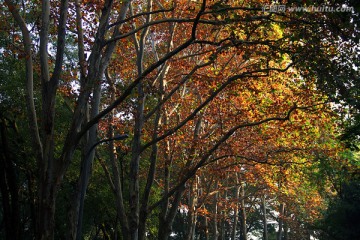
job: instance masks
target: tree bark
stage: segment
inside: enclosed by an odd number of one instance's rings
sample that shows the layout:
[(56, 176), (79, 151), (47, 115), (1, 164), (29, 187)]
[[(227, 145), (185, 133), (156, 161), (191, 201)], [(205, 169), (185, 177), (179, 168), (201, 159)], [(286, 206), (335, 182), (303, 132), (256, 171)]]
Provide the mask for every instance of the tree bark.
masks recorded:
[(231, 239), (234, 240), (236, 239), (236, 234), (238, 219), (238, 203), (240, 192), (239, 179), (238, 173), (236, 173), (236, 179), (235, 194), (235, 204), (233, 220), (232, 236)]
[(187, 224), (187, 230), (185, 239), (188, 240), (194, 240), (195, 234), (196, 225), (197, 219), (197, 177), (196, 175), (193, 184), (192, 182), (189, 191), (188, 201), (189, 201), (188, 207), (189, 209), (187, 219), (188, 226)]
[(170, 236), (172, 229), (172, 225), (176, 216), (178, 207), (180, 203), (182, 197), (185, 190), (185, 186), (183, 184), (175, 194), (173, 201), (172, 202), (171, 207), (169, 210), (168, 206), (163, 206), (162, 211), (166, 211), (166, 215), (162, 212), (160, 214), (159, 225), (158, 240), (168, 240)]
[[(126, 213), (124, 204), (123, 191), (123, 178), (120, 172), (118, 162), (116, 156), (116, 149), (112, 140), (109, 144), (110, 161), (111, 163), (113, 175), (113, 184), (115, 193), (116, 201), (117, 216), (120, 222), (122, 232), (122, 236), (124, 240), (129, 240), (130, 238), (129, 226)], [(106, 73), (106, 78), (110, 88), (111, 101), (115, 100), (116, 89), (114, 81), (110, 76), (108, 70)], [(111, 123), (109, 127), (108, 138), (110, 139), (114, 137), (114, 131)], [(111, 112), (109, 118), (109, 122), (112, 123), (114, 118), (114, 114), (115, 113)]]
[(208, 218), (205, 214), (204, 217), (204, 232), (205, 240), (209, 240), (209, 225)]
[(10, 11), (16, 22), (19, 26), (23, 37), (23, 41), (24, 49), (26, 55), (25, 59), (26, 75), (26, 96), (27, 116), (29, 120), (30, 124), (30, 136), (32, 136), (32, 143), (35, 155), (40, 159), (42, 158), (42, 152), (43, 152), (41, 139), (40, 138), (39, 129), (37, 121), (37, 115), (34, 101), (33, 84), (34, 79), (33, 72), (33, 59), (31, 47), (32, 47), (32, 43), (30, 33), (23, 18), (21, 16), (16, 5), (10, 0), (5, 0), (5, 4), (6, 3)]
[(245, 183), (242, 183), (241, 186), (241, 195), (240, 193), (241, 199), (241, 239), (243, 240), (247, 240), (247, 216), (245, 206)]
[[(93, 84), (93, 97), (91, 105), (91, 112), (90, 119), (92, 119), (98, 115), (99, 111), (101, 96), (101, 83), (94, 80), (99, 79), (104, 79), (105, 71), (109, 63), (111, 54), (112, 54), (115, 48), (115, 43), (109, 44), (104, 52), (100, 57), (101, 50), (99, 46), (95, 47), (99, 52), (93, 51), (90, 59), (89, 60), (89, 74), (86, 76), (84, 50), (83, 40), (81, 13), (80, 4), (78, 0), (75, 2), (76, 8), (76, 17), (79, 42), (78, 44), (80, 68), (80, 78), (83, 89), (87, 89), (91, 86), (87, 86), (89, 82)], [(94, 157), (94, 151), (93, 147), (96, 143), (97, 139), (97, 124), (95, 123), (89, 130), (89, 137), (86, 143), (86, 148), (77, 187), (75, 202), (73, 203), (72, 218), (76, 219), (76, 223), (69, 223), (73, 226), (72, 235), (76, 235), (77, 240), (81, 239), (82, 231), (82, 224), (84, 204), (84, 199), (90, 176), (92, 164)], [(108, 15), (113, 1), (107, 1), (104, 7), (100, 26), (97, 33), (103, 32), (108, 20)], [(121, 6), (118, 18), (119, 22), (124, 19), (129, 5), (129, 1), (125, 1)], [(120, 26), (113, 31), (113, 36), (117, 35), (121, 26)], [(104, 37), (104, 35), (100, 35), (100, 39)], [(112, 100), (114, 100), (115, 96), (112, 96)], [(95, 56), (99, 56), (97, 60)], [(86, 77), (88, 81), (85, 81)]]
[[(222, 216), (220, 224), (221, 228), (220, 226), (220, 239), (222, 240), (226, 240), (226, 233), (225, 222), (225, 218), (227, 214), (225, 211), (225, 210), (222, 209), (221, 212), (222, 212)], [(228, 194), (226, 189), (224, 192), (224, 199), (227, 199)], [(227, 173), (226, 178), (226, 180), (225, 181), (227, 186), (228, 182), (229, 175)]]
[(261, 206), (263, 214), (263, 240), (268, 240), (267, 222), (266, 203), (266, 199), (264, 194), (261, 198)]
[(37, 239), (54, 239), (54, 218), (56, 202), (56, 198), (62, 179), (64, 173), (63, 168), (63, 163), (57, 160), (54, 155), (55, 143), (54, 135), (55, 103), (55, 98), (62, 69), (64, 49), (65, 47), (66, 26), (68, 7), (68, 0), (62, 0), (60, 8), (60, 17), (58, 27), (57, 47), (55, 65), (51, 78), (49, 72), (48, 50), (50, 10), (50, 1), (42, 1), (42, 9), (40, 37), (40, 46), (39, 50), (40, 56), (42, 95), (42, 129), (43, 151), (42, 158), (38, 160), (39, 174), (40, 175), (38, 201)]
[(279, 208), (279, 212), (278, 223), (279, 227), (277, 235), (277, 240), (282, 240), (283, 234), (283, 220), (285, 208), (285, 204), (283, 203), (281, 203)]
[[(214, 196), (213, 202), (213, 206), (214, 216), (211, 226), (212, 226), (212, 238), (210, 239), (214, 240), (218, 240), (219, 235), (218, 226), (218, 194), (220, 193), (216, 192)], [(214, 185), (217, 186), (217, 184)]]
[[(130, 210), (129, 221), (129, 225), (131, 240), (139, 240), (139, 227), (140, 209), (140, 205), (139, 172), (139, 164), (142, 147), (141, 144), (143, 123), (145, 122), (144, 113), (145, 95), (143, 87), (143, 79), (137, 85), (137, 93), (138, 95), (136, 105), (135, 121), (134, 134), (132, 146), (132, 157), (130, 162), (129, 185), (129, 202)], [(141, 33), (139, 41), (135, 33), (133, 36), (134, 42), (137, 54), (136, 64), (137, 66), (138, 76), (142, 76), (144, 65), (143, 67), (145, 41), (148, 33), (148, 27), (146, 27)], [(147, 5), (147, 10), (151, 12), (152, 6), (152, 0), (148, 0)], [(149, 13), (146, 17), (147, 24), (151, 19)], [(132, 10), (130, 5), (130, 9), (132, 13)]]
[[(87, 144), (86, 151), (85, 155), (83, 156), (81, 169), (80, 171), (80, 175), (77, 186), (78, 186), (77, 193), (78, 191), (76, 202), (74, 205), (76, 206), (75, 213), (75, 219), (77, 220), (76, 235), (76, 240), (80, 240), (82, 238), (83, 218), (85, 199), (85, 197), (91, 174), (92, 166), (95, 154), (95, 150), (97, 138), (97, 123), (89, 131), (89, 136)], [(101, 84), (97, 84), (94, 89), (93, 95), (93, 99), (91, 105), (92, 106), (91, 111), (91, 115), (90, 113), (91, 118), (97, 115), (99, 111), (100, 102)]]
[[(290, 239), (289, 238), (289, 227), (287, 221), (284, 221), (283, 226), (284, 231), (284, 235), (283, 239), (286, 240)], [(285, 209), (284, 207), (284, 217), (288, 214), (287, 211), (286, 207)]]

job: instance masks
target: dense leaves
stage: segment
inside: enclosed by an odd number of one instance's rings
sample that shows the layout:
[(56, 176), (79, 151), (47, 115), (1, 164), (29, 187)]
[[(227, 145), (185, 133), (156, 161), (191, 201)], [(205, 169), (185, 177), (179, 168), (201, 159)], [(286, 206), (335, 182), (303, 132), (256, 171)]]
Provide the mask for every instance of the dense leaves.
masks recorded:
[[(343, 169), (354, 171), (358, 166), (358, 160), (351, 151), (357, 148), (359, 118), (359, 73), (358, 2), (349, 0), (346, 4), (354, 9), (349, 12), (289, 11), (271, 12), (263, 9), (273, 1), (115, 1), (109, 0), (18, 1), (6, 0), (1, 5), (0, 75), (1, 177), (2, 237), (9, 239), (83, 239), (195, 239), (197, 235), (204, 239), (245, 239), (251, 235), (282, 239), (302, 239), (317, 235), (312, 226), (326, 209), (329, 197), (339, 191), (345, 178)], [(286, 7), (322, 5), (320, 1), (286, 1)], [(337, 1), (325, 1), (330, 6), (343, 6)], [(125, 137), (120, 141), (113, 141), (120, 133)], [(356, 197), (350, 190), (348, 200)], [(329, 216), (338, 210), (329, 209)], [(339, 208), (346, 206), (339, 202)]]
[(328, 210), (325, 214), (325, 217), (322, 223), (322, 225), (324, 232), (322, 239), (356, 239), (360, 237), (359, 227), (358, 229), (360, 218), (359, 220), (360, 210), (358, 204), (360, 196), (359, 187), (359, 180), (354, 178), (351, 182), (343, 184), (341, 191), (338, 196), (330, 201)]

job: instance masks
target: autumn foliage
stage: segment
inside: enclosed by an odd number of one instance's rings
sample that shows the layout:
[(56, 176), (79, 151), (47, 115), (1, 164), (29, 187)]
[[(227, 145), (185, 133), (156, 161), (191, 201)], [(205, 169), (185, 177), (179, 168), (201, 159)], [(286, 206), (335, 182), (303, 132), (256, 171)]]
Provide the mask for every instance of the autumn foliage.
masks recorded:
[[(268, 238), (268, 222), (276, 222), (278, 239), (302, 239), (316, 233), (311, 228), (326, 207), (326, 197), (335, 193), (324, 166), (339, 170), (349, 159), (343, 154), (344, 146), (338, 141), (340, 117), (331, 106), (331, 97), (319, 86), (323, 79), (315, 69), (326, 71), (326, 64), (341, 54), (342, 38), (353, 35), (352, 30), (338, 32), (342, 24), (341, 15), (332, 18), (325, 12), (267, 12), (263, 7), (272, 1), (156, 1), (68, 0), (56, 1), (6, 1), (1, 7), (5, 14), (0, 17), (1, 29), (1, 76), (19, 75), (21, 79), (1, 83), (0, 101), (10, 105), (24, 95), (26, 103), (13, 108), (21, 114), (21, 120), (6, 116), (7, 108), (1, 113), (2, 149), (5, 153), (21, 146), (26, 156), (26, 164), (19, 160), (21, 154), (3, 154), (1, 160), (12, 167), (4, 167), (1, 187), (4, 210), (7, 204), (16, 207), (22, 201), (26, 202), (19, 210), (28, 217), (24, 219), (18, 214), (12, 219), (6, 219), (6, 226), (15, 226), (4, 233), (8, 238), (11, 231), (17, 231), (17, 240), (28, 233), (36, 239), (66, 238), (71, 239), (93, 238), (114, 239), (195, 239), (196, 235), (206, 239), (244, 239), (251, 234)], [(7, 144), (8, 139), (29, 137), (24, 142)], [(22, 124), (20, 131), (13, 131), (9, 122)], [(25, 197), (14, 194), (22, 185)], [(14, 60), (26, 62), (24, 66), (16, 66)], [(18, 172), (18, 177), (11, 175), (12, 171)], [(11, 213), (4, 211), (4, 219)], [(124, 137), (115, 141), (120, 133)], [(10, 65), (13, 72), (5, 70)]]

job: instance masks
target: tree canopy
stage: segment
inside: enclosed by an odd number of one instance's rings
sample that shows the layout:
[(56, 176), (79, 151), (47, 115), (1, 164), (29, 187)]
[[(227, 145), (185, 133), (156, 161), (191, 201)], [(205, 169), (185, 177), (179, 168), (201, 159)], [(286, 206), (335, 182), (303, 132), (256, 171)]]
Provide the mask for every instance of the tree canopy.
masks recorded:
[[(0, 238), (11, 239), (188, 239), (248, 239), (252, 236), (268, 239), (303, 239), (308, 237), (335, 236), (351, 230), (338, 228), (339, 232), (329, 232), (325, 226), (332, 226), (329, 217), (340, 214), (342, 208), (352, 208), (358, 192), (353, 182), (359, 172), (358, 142), (359, 138), (359, 3), (355, 1), (274, 1), (154, 0), (77, 0), (71, 1), (5, 0), (1, 3), (0, 30), (0, 107), (1, 143), (0, 147), (1, 229)], [(332, 11), (319, 11), (321, 6), (331, 7)]]

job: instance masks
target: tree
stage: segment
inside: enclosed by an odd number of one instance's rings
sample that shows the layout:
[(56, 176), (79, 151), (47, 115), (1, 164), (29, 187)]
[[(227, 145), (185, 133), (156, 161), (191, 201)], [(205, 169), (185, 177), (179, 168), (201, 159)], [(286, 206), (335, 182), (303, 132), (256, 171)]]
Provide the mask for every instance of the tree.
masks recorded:
[[(59, 2), (40, 1), (24, 1), (24, 7), (12, 0), (5, 0), (7, 10), (1, 21), (15, 30), (17, 43), (5, 49), (17, 56), (16, 48), (21, 44), (25, 71), (26, 120), (32, 147), (28, 155), (37, 160), (35, 166), (29, 166), (36, 175), (36, 193), (35, 230), (37, 239), (53, 239), (55, 235), (55, 213), (58, 197), (65, 183), (74, 182), (75, 187), (67, 189), (73, 197), (67, 227), (72, 230), (65, 234), (70, 239), (81, 237), (79, 221), (82, 198), (77, 192), (88, 189), (88, 179), (80, 181), (84, 175), (89, 176), (95, 153), (93, 148), (99, 137), (112, 138), (116, 132), (130, 132), (131, 142), (125, 143), (130, 153), (124, 159), (122, 172), (116, 158), (115, 143), (110, 143), (106, 156), (110, 158), (112, 173), (106, 172), (116, 204), (116, 213), (119, 220), (123, 239), (145, 239), (148, 221), (152, 214), (159, 214), (158, 239), (168, 239), (181, 201), (191, 186), (194, 193), (198, 194), (195, 185), (189, 184), (207, 167), (215, 169), (254, 160), (277, 164), (276, 153), (290, 151), (281, 130), (287, 130), (294, 139), (300, 138), (296, 134), (303, 133), (308, 137), (322, 138), (306, 125), (305, 114), (323, 112), (324, 99), (314, 87), (315, 75), (307, 74), (307, 69), (321, 66), (319, 62), (330, 59), (339, 43), (336, 37), (342, 34), (328, 27), (341, 27), (343, 22), (328, 24), (329, 18), (326, 13), (315, 13), (317, 21), (312, 21), (313, 14), (288, 13), (284, 14), (263, 12), (262, 5), (269, 2), (249, 1), (243, 4), (236, 1), (149, 1), (73, 1), (63, 0)], [(256, 168), (248, 167), (244, 174), (248, 180)], [(291, 125), (292, 116), (303, 119)], [(77, 169), (74, 176), (69, 177), (69, 170)], [(68, 105), (68, 111), (63, 111), (63, 105)], [(73, 49), (77, 56), (68, 54)], [(350, 35), (355, 31), (348, 26)], [(35, 96), (41, 99), (37, 103)]]
[(358, 228), (359, 220), (359, 208), (357, 204), (359, 197), (359, 189), (358, 180), (355, 179), (347, 184), (344, 184), (340, 193), (338, 197), (334, 198), (330, 201), (328, 210), (325, 214), (325, 217), (322, 223), (323, 234), (322, 237), (324, 239), (357, 239), (360, 235)]

